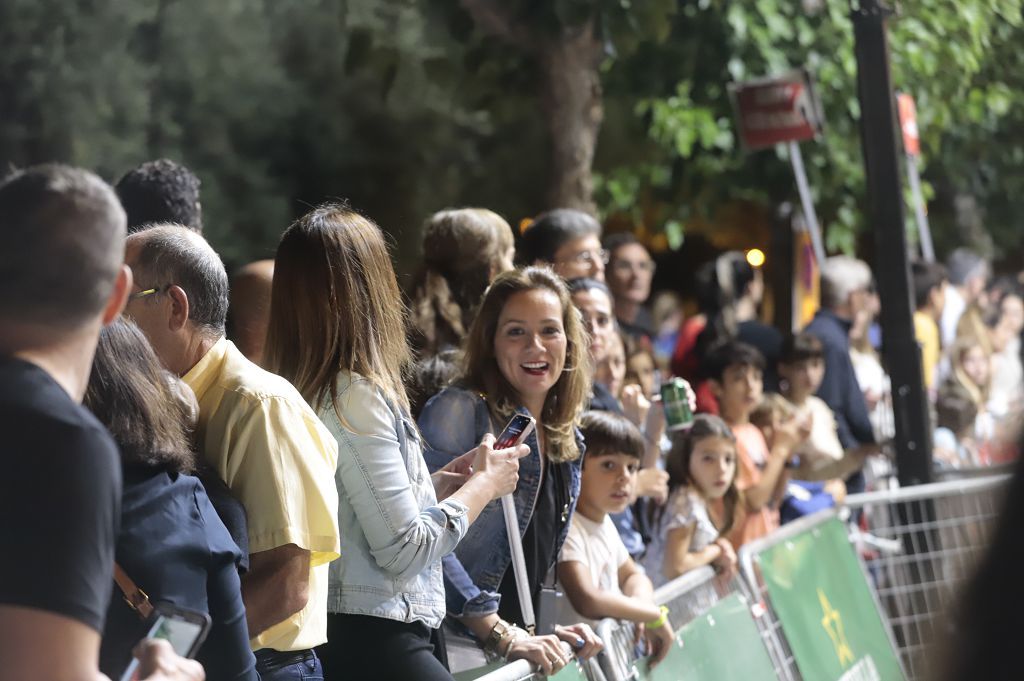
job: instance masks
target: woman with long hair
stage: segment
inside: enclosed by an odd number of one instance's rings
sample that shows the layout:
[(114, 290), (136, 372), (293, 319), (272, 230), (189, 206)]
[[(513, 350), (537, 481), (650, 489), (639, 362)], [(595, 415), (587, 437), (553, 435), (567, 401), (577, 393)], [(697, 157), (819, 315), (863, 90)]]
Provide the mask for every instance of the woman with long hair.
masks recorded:
[(430, 681), (450, 679), (438, 630), (445, 613), (441, 558), (452, 551), (488, 502), (513, 489), (517, 479), (518, 457), (525, 454), (525, 447), (493, 451), (493, 438), (483, 438), (432, 478), (421, 456), (421, 438), (409, 414), (409, 403), (401, 377), (411, 357), (405, 334), (404, 307), (383, 234), (375, 224), (342, 205), (328, 203), (307, 213), (286, 230), (277, 250), (265, 360), (268, 368), (292, 382), (339, 442), (337, 473), (341, 557), (330, 565), (328, 601), (328, 642), (318, 650), (327, 678), (422, 679)]
[[(143, 333), (131, 322), (122, 318), (102, 330), (84, 402), (112, 434), (121, 452), (124, 483), (116, 555), (117, 565), (153, 601), (210, 614), (213, 626), (197, 657), (210, 679), (256, 680), (255, 659), (251, 651), (237, 566), (242, 556), (193, 472), (196, 464), (187, 435), (185, 405), (175, 396), (171, 381), (178, 380), (165, 372)], [(130, 661), (132, 648), (145, 634), (148, 626), (126, 603), (116, 588), (109, 607), (102, 639), (100, 668), (110, 678), (119, 678)]]
[[(541, 587), (555, 563), (579, 495), (583, 446), (576, 425), (591, 388), (586, 333), (563, 281), (548, 268), (530, 267), (501, 274), (489, 287), (465, 342), (461, 379), (425, 404), (419, 423), (428, 444), (428, 463), (434, 470), (450, 464), (469, 443), (501, 430), (515, 413), (535, 418), (536, 428), (526, 439), (530, 454), (521, 461), (521, 480), (513, 494), (521, 531), (531, 600), (536, 611)], [(490, 503), (454, 554), (445, 560), (448, 608), (491, 652), (510, 658), (531, 660), (548, 675), (566, 665), (558, 638), (571, 643), (583, 657), (596, 653), (601, 644), (588, 626), (556, 627), (556, 635), (533, 636), (511, 623), (523, 621), (501, 504)]]
[(432, 356), (447, 348), (458, 347), (467, 332), (485, 290), (495, 276), (513, 267), (514, 246), (512, 230), (506, 221), (494, 212), (479, 208), (461, 208), (441, 211), (433, 215), (424, 226), (423, 245), (423, 266), (412, 298), (411, 309), (412, 342), (416, 351), (423, 357)]

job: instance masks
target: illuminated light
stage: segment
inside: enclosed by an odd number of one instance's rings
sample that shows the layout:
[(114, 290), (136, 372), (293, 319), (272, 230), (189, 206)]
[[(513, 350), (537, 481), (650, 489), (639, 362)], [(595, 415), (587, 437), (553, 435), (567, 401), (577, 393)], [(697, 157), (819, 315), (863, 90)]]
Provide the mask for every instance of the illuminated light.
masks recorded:
[(759, 249), (755, 248), (747, 251), (746, 254), (746, 260), (753, 268), (759, 268), (763, 266), (766, 260), (764, 252)]

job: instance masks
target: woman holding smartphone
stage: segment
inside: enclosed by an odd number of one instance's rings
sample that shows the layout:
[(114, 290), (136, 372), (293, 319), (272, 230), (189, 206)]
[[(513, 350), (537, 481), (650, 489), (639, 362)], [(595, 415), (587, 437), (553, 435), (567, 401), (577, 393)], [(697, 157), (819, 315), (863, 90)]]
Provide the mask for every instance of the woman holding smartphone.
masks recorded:
[[(465, 342), (461, 381), (428, 401), (418, 422), (427, 441), (427, 460), (432, 469), (442, 469), (487, 433), (499, 432), (514, 414), (531, 416), (537, 423), (525, 441), (531, 451), (520, 463), (520, 480), (514, 495), (532, 600), (536, 611), (541, 587), (554, 565), (579, 494), (583, 445), (575, 424), (590, 391), (586, 334), (563, 281), (547, 268), (533, 267), (500, 274), (489, 287)], [(525, 658), (540, 666), (546, 675), (557, 671), (569, 661), (563, 654), (559, 639), (569, 642), (583, 658), (598, 652), (602, 644), (586, 624), (556, 628), (556, 635), (532, 636), (513, 623), (523, 623), (501, 503), (489, 503), (454, 554), (444, 560), (448, 608), (491, 652), (512, 659)]]
[[(120, 523), (115, 559), (128, 578), (157, 605), (162, 604), (209, 615), (213, 626), (197, 655), (210, 679), (257, 681), (254, 656), (250, 647), (237, 563), (243, 558), (198, 478), (192, 476), (197, 461), (189, 445), (186, 411), (172, 389), (175, 378), (165, 373), (144, 334), (132, 322), (121, 319), (102, 329), (83, 404), (109, 429), (121, 452), (123, 479)], [(150, 627), (125, 601), (119, 588), (114, 589), (107, 613), (100, 654), (100, 669), (112, 679), (119, 679), (132, 660), (132, 649)]]
[(400, 377), (410, 360), (402, 300), (383, 235), (374, 223), (341, 205), (328, 204), (312, 210), (287, 229), (277, 250), (266, 352), (267, 367), (292, 382), (339, 441), (337, 473), (341, 557), (331, 565), (328, 599), (328, 643), (318, 649), (328, 679), (352, 678), (450, 680), (438, 631), (445, 613), (441, 558), (452, 551), (488, 502), (515, 489), (519, 457), (526, 454), (526, 447), (492, 450), (493, 437), (483, 437), (431, 477), (422, 458), (420, 436), (408, 413), (408, 400)]

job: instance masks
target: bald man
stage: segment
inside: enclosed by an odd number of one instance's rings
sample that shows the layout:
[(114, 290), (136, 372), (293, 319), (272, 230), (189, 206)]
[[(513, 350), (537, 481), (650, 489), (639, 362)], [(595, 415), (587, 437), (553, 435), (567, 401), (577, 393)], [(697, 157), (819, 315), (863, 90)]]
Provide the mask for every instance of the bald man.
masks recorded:
[(229, 336), (244, 356), (257, 365), (261, 365), (263, 351), (269, 320), (271, 295), (274, 266), (274, 260), (258, 260), (244, 266), (235, 273), (231, 281), (230, 292), (229, 323)]

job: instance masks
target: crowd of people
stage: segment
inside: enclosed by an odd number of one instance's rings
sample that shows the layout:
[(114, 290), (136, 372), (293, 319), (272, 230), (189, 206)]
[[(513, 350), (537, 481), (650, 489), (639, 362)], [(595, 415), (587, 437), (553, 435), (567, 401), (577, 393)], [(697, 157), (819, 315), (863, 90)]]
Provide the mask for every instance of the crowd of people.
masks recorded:
[[(230, 276), (204, 237), (198, 180), (184, 167), (163, 159), (132, 170), (112, 188), (88, 171), (53, 164), (18, 170), (0, 184), (0, 420), (7, 435), (8, 470), (0, 494), (7, 557), (0, 565), (0, 679), (119, 679), (138, 657), (137, 679), (451, 679), (445, 640), (471, 638), (489, 658), (526, 659), (550, 675), (576, 658), (591, 658), (603, 648), (593, 626), (606, 616), (633, 622), (656, 664), (675, 640), (671, 621), (653, 597), (655, 587), (703, 565), (731, 578), (740, 546), (864, 488), (893, 428), (887, 378), (878, 354), (877, 299), (867, 264), (843, 255), (821, 262), (821, 308), (801, 332), (780, 331), (760, 319), (764, 275), (739, 252), (726, 252), (697, 271), (693, 291), (698, 310), (687, 317), (675, 293), (651, 294), (656, 262), (632, 234), (603, 234), (599, 221), (577, 210), (552, 210), (514, 229), (497, 213), (476, 208), (439, 211), (423, 227), (423, 264), (412, 286), (401, 290), (381, 228), (343, 203), (315, 207), (284, 230), (273, 261), (254, 262)], [(975, 466), (1007, 459), (1021, 402), (1024, 299), (1016, 281), (988, 279), (984, 260), (957, 250), (949, 266), (914, 264), (915, 322), (934, 411), (936, 460), (944, 467)], [(192, 662), (148, 635), (152, 608), (163, 604), (208, 616), (211, 629)], [(661, 385), (678, 376), (696, 415), (688, 424), (667, 420)], [(522, 443), (496, 449), (495, 436), (518, 414), (534, 424)], [(509, 538), (501, 497), (510, 498), (519, 537)]]

